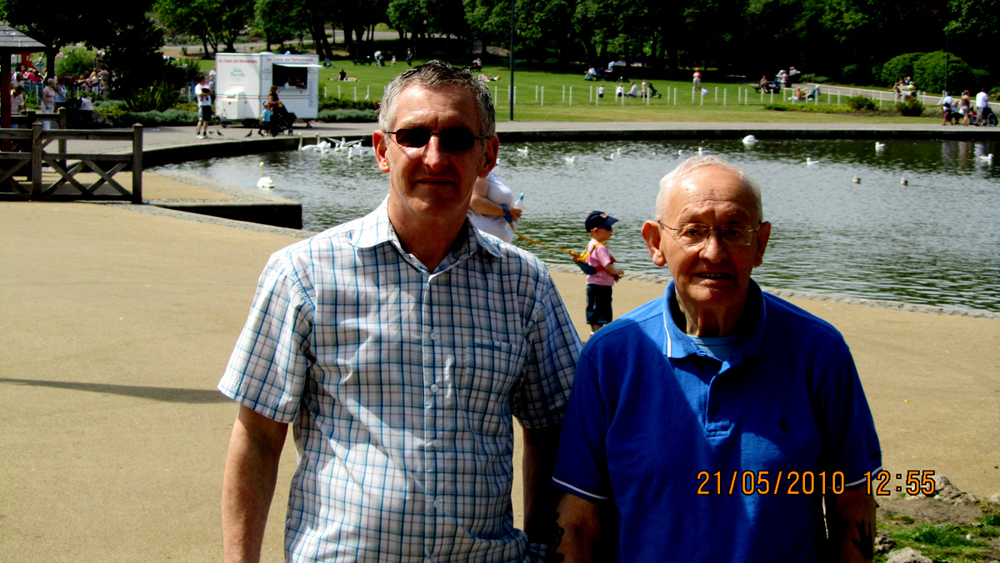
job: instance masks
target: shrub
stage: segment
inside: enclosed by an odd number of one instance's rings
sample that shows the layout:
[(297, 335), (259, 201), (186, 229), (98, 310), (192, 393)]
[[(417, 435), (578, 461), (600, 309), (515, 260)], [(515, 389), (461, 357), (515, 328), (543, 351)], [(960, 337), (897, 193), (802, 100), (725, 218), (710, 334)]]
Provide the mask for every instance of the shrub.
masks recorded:
[(872, 82), (872, 75), (870, 69), (859, 64), (854, 64), (844, 67), (841, 71), (841, 78), (844, 82), (854, 84), (868, 84)]
[(809, 73), (802, 74), (802, 82), (817, 83), (823, 84), (829, 82), (829, 77), (817, 75)]
[(942, 92), (946, 89), (945, 82), (947, 76), (948, 90), (959, 91), (956, 86), (969, 84), (973, 82), (973, 69), (960, 58), (952, 54), (948, 55), (940, 50), (922, 55), (914, 64), (913, 80), (921, 90), (937, 93)]
[(325, 97), (320, 100), (319, 107), (320, 111), (325, 110), (341, 109), (364, 110), (377, 110), (377, 102), (370, 100), (355, 100), (346, 98), (330, 97)]
[(924, 110), (924, 106), (922, 102), (914, 96), (908, 98), (902, 102), (896, 104), (896, 108), (900, 113), (901, 115), (909, 117), (918, 117), (922, 115)]
[(96, 54), (86, 49), (78, 48), (65, 53), (61, 59), (57, 59), (57, 73), (61, 76), (70, 76), (83, 77), (88, 75), (93, 69), (93, 62)]
[(175, 109), (169, 109), (165, 111), (149, 111), (143, 112), (117, 111), (109, 112), (102, 108), (98, 113), (106, 117), (115, 127), (129, 127), (137, 122), (145, 126), (191, 125), (197, 123), (198, 117), (196, 112), (183, 111)]
[(988, 71), (976, 69), (971, 70), (973, 77), (973, 88), (967, 88), (971, 91), (978, 91), (982, 86), (987, 86), (993, 82), (990, 74)]
[(849, 98), (847, 104), (849, 109), (853, 111), (872, 111), (876, 110), (876, 105), (874, 99), (864, 96), (859, 95)]
[(165, 111), (173, 107), (179, 100), (179, 96), (177, 88), (173, 85), (167, 82), (159, 81), (150, 86), (134, 90), (124, 102), (128, 110), (132, 112)]
[(318, 115), (319, 120), (326, 122), (373, 122), (377, 120), (377, 114), (375, 110), (334, 109), (336, 110), (321, 110)]
[(884, 84), (889, 85), (895, 84), (901, 78), (907, 76), (914, 77), (914, 62), (925, 54), (923, 53), (910, 53), (897, 56), (884, 63), (882, 67), (881, 79)]

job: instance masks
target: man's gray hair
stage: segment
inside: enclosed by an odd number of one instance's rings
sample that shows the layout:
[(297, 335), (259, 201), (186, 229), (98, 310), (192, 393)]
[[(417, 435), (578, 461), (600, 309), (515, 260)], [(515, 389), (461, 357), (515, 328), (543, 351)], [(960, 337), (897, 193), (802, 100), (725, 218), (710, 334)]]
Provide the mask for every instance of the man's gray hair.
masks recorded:
[(756, 204), (757, 217), (760, 222), (764, 222), (761, 191), (759, 185), (745, 172), (740, 168), (720, 157), (712, 155), (701, 155), (691, 157), (683, 162), (661, 179), (655, 206), (656, 219), (662, 220), (661, 211), (666, 208), (667, 200), (667, 195), (672, 187), (680, 183), (698, 169), (711, 166), (724, 169), (734, 173), (738, 176), (742, 185), (752, 193)]
[(396, 108), (399, 95), (406, 88), (413, 85), (418, 85), (428, 88), (444, 86), (456, 87), (468, 89), (476, 97), (480, 128), (476, 135), (492, 137), (495, 133), (495, 112), (490, 91), (483, 81), (476, 78), (467, 70), (456, 68), (444, 62), (433, 60), (408, 70), (395, 77), (387, 86), (380, 107), (378, 120), (379, 128), (384, 132), (392, 131), (396, 118)]

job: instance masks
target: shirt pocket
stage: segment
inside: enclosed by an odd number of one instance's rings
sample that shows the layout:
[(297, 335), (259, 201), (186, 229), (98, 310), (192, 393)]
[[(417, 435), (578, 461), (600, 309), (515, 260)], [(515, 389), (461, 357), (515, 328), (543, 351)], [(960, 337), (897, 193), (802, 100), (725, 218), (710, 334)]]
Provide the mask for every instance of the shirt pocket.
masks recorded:
[(513, 448), (509, 438), (512, 431), (512, 397), (520, 382), (525, 363), (524, 353), (525, 345), (523, 336), (507, 341), (497, 340), (485, 335), (466, 338), (457, 355), (461, 362), (460, 368), (457, 372), (456, 390), (462, 405), (468, 429), (480, 450), (493, 455)]

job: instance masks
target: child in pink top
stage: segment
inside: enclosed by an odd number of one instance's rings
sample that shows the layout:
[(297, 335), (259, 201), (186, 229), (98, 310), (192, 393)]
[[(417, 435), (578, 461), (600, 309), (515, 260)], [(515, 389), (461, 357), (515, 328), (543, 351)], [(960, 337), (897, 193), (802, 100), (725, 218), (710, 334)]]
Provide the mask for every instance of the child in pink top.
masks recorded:
[(587, 276), (587, 321), (592, 330), (591, 334), (612, 321), (612, 287), (624, 272), (613, 265), (615, 259), (610, 255), (605, 242), (612, 237), (612, 225), (619, 220), (599, 211), (592, 211), (584, 223), (591, 237), (587, 250), (587, 264), (596, 269), (596, 273)]

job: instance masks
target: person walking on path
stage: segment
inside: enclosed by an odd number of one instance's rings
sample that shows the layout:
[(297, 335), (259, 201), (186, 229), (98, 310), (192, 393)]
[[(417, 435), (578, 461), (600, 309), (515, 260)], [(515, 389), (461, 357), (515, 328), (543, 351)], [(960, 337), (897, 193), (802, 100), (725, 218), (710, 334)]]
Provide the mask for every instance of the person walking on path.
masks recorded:
[[(466, 220), (473, 184), (495, 167), (499, 146), (489, 88), (468, 72), (434, 60), (399, 74), (387, 87), (373, 140), (378, 168), (389, 176), (388, 196), (372, 213), (275, 252), (262, 274), (250, 314), (218, 389), (240, 403), (225, 469), (222, 508), (225, 561), (257, 560), (288, 425), (292, 423), (299, 460), (291, 490), (285, 532), (286, 561), (457, 561), (516, 562), (541, 560), (554, 539), (554, 501), (551, 473), (561, 421), (580, 348), (580, 340), (545, 265), (535, 255), (479, 233)], [(514, 528), (511, 502), (515, 416), (524, 430), (525, 531)]]
[[(672, 278), (663, 296), (626, 314), (593, 336), (582, 352), (559, 445), (553, 481), (566, 492), (558, 507), (559, 550), (567, 562), (588, 561), (599, 538), (616, 538), (617, 561), (869, 561), (873, 558), (876, 506), (868, 478), (881, 472), (882, 459), (879, 440), (851, 353), (842, 335), (828, 323), (761, 289), (751, 278), (751, 270), (762, 263), (772, 226), (764, 220), (759, 189), (742, 170), (715, 156), (689, 158), (661, 180), (653, 220), (643, 224), (642, 233), (654, 264), (669, 267)], [(801, 479), (809, 481), (810, 494), (801, 494)], [(602, 514), (617, 516), (611, 524)]]
[(702, 86), (701, 87), (702, 80), (701, 82), (702, 74), (696, 66), (693, 75), (693, 84), (694, 92), (700, 95)]

